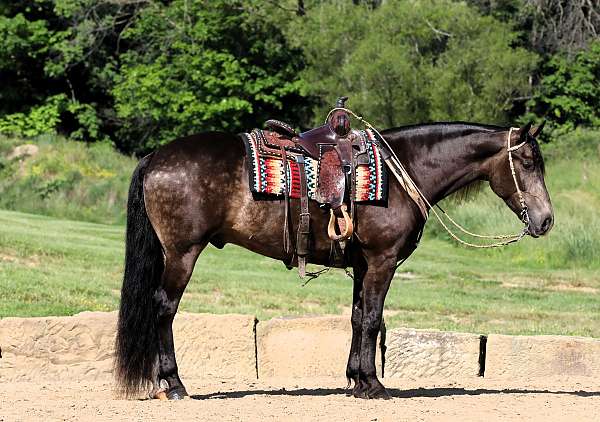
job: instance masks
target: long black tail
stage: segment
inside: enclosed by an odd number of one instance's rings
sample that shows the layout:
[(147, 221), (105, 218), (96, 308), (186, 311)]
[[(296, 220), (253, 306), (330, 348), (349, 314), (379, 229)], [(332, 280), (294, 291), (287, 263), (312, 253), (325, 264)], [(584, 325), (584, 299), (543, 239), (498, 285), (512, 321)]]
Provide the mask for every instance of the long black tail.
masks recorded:
[(133, 173), (128, 196), (127, 215), (125, 266), (115, 348), (115, 374), (118, 385), (118, 392), (127, 397), (132, 396), (149, 387), (157, 360), (158, 348), (157, 311), (153, 296), (159, 285), (164, 265), (160, 242), (149, 220), (145, 209), (143, 187), (144, 174), (151, 159), (151, 155), (142, 159)]

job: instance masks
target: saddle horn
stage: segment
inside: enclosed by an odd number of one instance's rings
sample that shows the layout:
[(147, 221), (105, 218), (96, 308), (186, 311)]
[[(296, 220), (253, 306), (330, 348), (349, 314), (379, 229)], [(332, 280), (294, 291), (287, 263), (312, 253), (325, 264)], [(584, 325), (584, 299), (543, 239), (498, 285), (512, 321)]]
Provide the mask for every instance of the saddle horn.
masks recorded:
[[(351, 130), (350, 123), (350, 117), (348, 113), (344, 110), (339, 109), (332, 112), (328, 120), (328, 123), (332, 131), (339, 136), (345, 138), (349, 134)], [(336, 108), (344, 108), (348, 97), (344, 96), (339, 97), (336, 103)]]

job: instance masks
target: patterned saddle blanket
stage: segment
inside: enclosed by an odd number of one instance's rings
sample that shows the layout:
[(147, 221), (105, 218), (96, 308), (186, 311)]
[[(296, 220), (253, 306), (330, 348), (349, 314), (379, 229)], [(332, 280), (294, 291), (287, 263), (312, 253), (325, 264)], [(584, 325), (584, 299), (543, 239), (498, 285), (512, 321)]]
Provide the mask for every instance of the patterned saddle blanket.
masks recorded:
[[(289, 198), (301, 198), (301, 180), (299, 166), (304, 164), (307, 194), (309, 198), (323, 204), (333, 205), (332, 194), (332, 186), (342, 185), (342, 196), (349, 201), (382, 205), (386, 203), (388, 191), (388, 178), (386, 166), (375, 133), (368, 129), (359, 131), (354, 130), (349, 138), (352, 145), (353, 165), (348, 168), (342, 169), (333, 148), (326, 145), (319, 147), (319, 157), (315, 158), (281, 134), (273, 131), (256, 129), (251, 132), (242, 134), (246, 150), (249, 187), (255, 198), (259, 200), (280, 199), (285, 196), (286, 181)], [(348, 171), (353, 173), (349, 179), (354, 183), (344, 185), (345, 175)], [(284, 158), (282, 151), (283, 147), (287, 151)]]

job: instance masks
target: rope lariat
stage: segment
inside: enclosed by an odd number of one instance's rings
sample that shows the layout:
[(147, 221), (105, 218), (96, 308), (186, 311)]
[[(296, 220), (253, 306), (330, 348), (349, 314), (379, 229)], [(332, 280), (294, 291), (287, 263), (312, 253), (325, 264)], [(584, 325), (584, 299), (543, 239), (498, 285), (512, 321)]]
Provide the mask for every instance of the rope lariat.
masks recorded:
[[(524, 146), (526, 142), (511, 146), (511, 139), (513, 130), (518, 129), (511, 127), (508, 132), (506, 149), (508, 154), (509, 165), (521, 208), (520, 217), (525, 226), (520, 233), (507, 235), (482, 235), (473, 233), (464, 228), (453, 219), (440, 207), (436, 203), (436, 206), (452, 225), (467, 235), (475, 238), (499, 240), (498, 242), (486, 244), (477, 244), (471, 243), (460, 238), (449, 228), (435, 209), (410, 176), (391, 147), (379, 131), (363, 118), (349, 109), (341, 107), (336, 107), (331, 110), (328, 115), (326, 121), (332, 113), (337, 110), (343, 110), (353, 116), (367, 127), (375, 132), (384, 143), (388, 150), (391, 156), (386, 163), (400, 184), (407, 189), (413, 189), (418, 195), (417, 200), (411, 195), (423, 213), (423, 206), (419, 202), (422, 200), (433, 213), (441, 225), (450, 235), (454, 239), (463, 245), (475, 248), (492, 248), (504, 246), (519, 241), (524, 237), (529, 234), (529, 218), (528, 209), (522, 192), (519, 186), (513, 161), (512, 153)], [(427, 210), (425, 210), (424, 217), (427, 218)]]

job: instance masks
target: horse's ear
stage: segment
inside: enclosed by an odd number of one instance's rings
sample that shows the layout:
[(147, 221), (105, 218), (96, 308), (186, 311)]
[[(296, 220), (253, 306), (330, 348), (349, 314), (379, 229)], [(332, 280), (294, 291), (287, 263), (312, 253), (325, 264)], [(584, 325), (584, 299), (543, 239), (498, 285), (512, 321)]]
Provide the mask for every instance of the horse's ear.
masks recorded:
[(527, 139), (527, 135), (529, 132), (531, 128), (532, 124), (532, 122), (530, 122), (528, 123), (520, 129), (520, 139), (523, 141)]
[(532, 127), (529, 132), (532, 137), (537, 138), (540, 133), (541, 133), (543, 128), (544, 128), (546, 121), (545, 119), (540, 125), (536, 127)]

